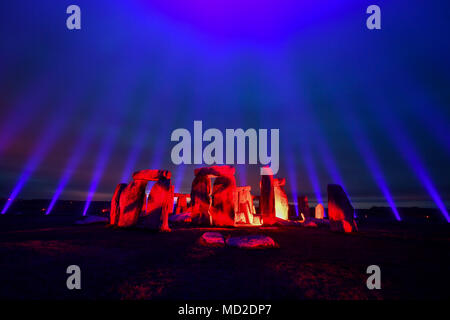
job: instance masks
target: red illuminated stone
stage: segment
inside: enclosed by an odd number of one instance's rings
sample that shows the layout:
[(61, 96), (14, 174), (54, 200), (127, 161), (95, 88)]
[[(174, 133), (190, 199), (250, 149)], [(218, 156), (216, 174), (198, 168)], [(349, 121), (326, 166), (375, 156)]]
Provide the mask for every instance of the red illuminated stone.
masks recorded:
[(328, 214), (330, 222), (330, 227), (332, 231), (345, 232), (353, 232), (357, 231), (357, 227), (356, 223), (354, 219), (354, 209), (342, 187), (339, 185), (334, 184), (330, 184), (327, 188), (328, 196)]
[(110, 220), (110, 224), (113, 225), (117, 225), (119, 220), (120, 210), (119, 202), (120, 196), (124, 189), (126, 188), (127, 184), (123, 183), (119, 183), (116, 187), (111, 203)]

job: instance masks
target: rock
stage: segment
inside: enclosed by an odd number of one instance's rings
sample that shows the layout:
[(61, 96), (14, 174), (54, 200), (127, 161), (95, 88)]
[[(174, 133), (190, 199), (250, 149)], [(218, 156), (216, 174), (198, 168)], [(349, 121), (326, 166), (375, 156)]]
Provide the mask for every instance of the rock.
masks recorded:
[(256, 218), (256, 212), (255, 207), (253, 203), (253, 197), (250, 192), (252, 188), (249, 185), (244, 187), (236, 187), (236, 195), (235, 200), (236, 202), (235, 207), (236, 209), (234, 221), (235, 224), (243, 224), (260, 225), (261, 223), (260, 216)]
[(251, 249), (274, 248), (279, 248), (278, 244), (270, 237), (262, 235), (250, 235), (252, 236), (247, 236), (231, 237), (226, 240), (226, 244), (229, 246), (247, 249)]
[[(196, 224), (225, 226), (234, 226), (235, 200), (235, 196), (236, 184), (234, 175), (235, 169), (230, 166), (212, 166), (208, 167), (199, 168), (195, 170), (195, 177), (192, 184), (191, 195), (192, 222)], [(211, 178), (216, 178), (214, 184), (213, 189), (211, 186)]]
[(177, 198), (177, 200), (174, 213), (177, 214), (183, 213), (188, 211), (188, 199), (190, 199), (190, 195), (189, 194), (185, 194), (177, 193), (173, 195)]
[(323, 205), (319, 203), (319, 204), (316, 205), (315, 210), (315, 218), (318, 219), (323, 219), (324, 217), (324, 209)]
[(285, 182), (286, 182), (284, 178), (282, 179), (274, 179), (274, 192), (275, 210), (275, 214), (276, 218), (287, 220), (288, 220), (288, 214), (289, 208), (287, 195), (284, 189)]
[(206, 232), (199, 238), (199, 242), (201, 245), (213, 247), (224, 247), (225, 245), (224, 237), (219, 233), (215, 232)]
[(209, 210), (211, 206), (211, 200), (210, 196), (211, 190), (211, 183), (210, 179), (206, 176), (196, 176), (192, 182), (191, 195), (192, 223), (202, 225), (211, 225), (211, 219)]
[(286, 220), (277, 218), (276, 221), (276, 225), (283, 226), (302, 226), (304, 222), (291, 220)]
[(215, 179), (213, 188), (212, 197), (212, 206), (213, 210), (210, 211), (213, 225), (220, 226), (234, 226), (235, 214), (235, 210), (236, 184), (234, 176), (220, 176)]
[(341, 232), (353, 232), (357, 231), (357, 227), (356, 223), (354, 219), (354, 209), (349, 200), (344, 190), (340, 185), (331, 184), (327, 186), (328, 198), (328, 212), (331, 230)]
[[(116, 189), (115, 195), (113, 197), (111, 215), (111, 222), (120, 227), (130, 227), (136, 225), (139, 221), (139, 225), (151, 229), (158, 229), (161, 231), (170, 231), (168, 223), (168, 215), (173, 211), (173, 187), (170, 182), (171, 172), (166, 170), (142, 170), (133, 173), (133, 181), (125, 187), (119, 185)], [(143, 208), (145, 201), (145, 191), (148, 181), (157, 181), (151, 190), (149, 199), (145, 210)]]
[(119, 220), (120, 210), (119, 202), (121, 193), (122, 193), (125, 188), (126, 188), (127, 184), (123, 183), (119, 183), (116, 187), (111, 203), (110, 220), (110, 224), (113, 225), (117, 225)]
[(287, 220), (289, 215), (289, 208), (287, 196), (284, 187), (285, 183), (285, 179), (274, 179), (273, 177), (272, 170), (268, 167), (264, 167), (264, 172), (269, 174), (261, 175), (260, 189), (261, 187), (260, 205), (260, 209), (263, 219), (264, 225), (270, 225), (275, 223), (277, 218)]
[(318, 225), (316, 222), (312, 221), (305, 221), (303, 224), (304, 227), (316, 227), (317, 229)]
[(298, 206), (299, 215), (300, 217), (303, 212), (304, 217), (311, 217), (310, 209), (309, 208), (308, 199), (306, 195), (298, 197)]
[(129, 183), (125, 189), (121, 193), (119, 202), (120, 210), (120, 214), (119, 219), (117, 225), (120, 227), (129, 227), (134, 226), (137, 222), (143, 205), (145, 194), (145, 188), (147, 184), (147, 180), (137, 180)]
[[(263, 224), (268, 225), (275, 223), (276, 219), (275, 212), (274, 187), (274, 183), (273, 174), (269, 174), (267, 175), (262, 175), (260, 183), (260, 193), (261, 191), (260, 200), (260, 211), (263, 218)], [(270, 170), (271, 173), (270, 168), (265, 167), (265, 170)]]
[(231, 166), (227, 165), (222, 165), (224, 166), (213, 166), (198, 168), (194, 170), (194, 174), (196, 177), (199, 176), (210, 176), (214, 177), (225, 176), (234, 176), (235, 174), (235, 168)]
[(150, 191), (147, 203), (147, 211), (142, 213), (140, 218), (138, 220), (138, 226), (150, 229), (164, 231), (170, 231), (168, 224), (169, 209), (171, 211), (173, 207), (173, 189), (169, 180), (163, 177), (155, 183)]
[(166, 170), (145, 169), (147, 170), (141, 170), (134, 173), (133, 174), (133, 180), (137, 180), (156, 181), (162, 179), (170, 179), (171, 177), (171, 172), (167, 170)]
[(176, 214), (169, 216), (169, 221), (172, 223), (191, 223), (192, 221), (192, 216), (191, 218), (192, 213), (190, 212), (185, 212), (187, 213)]
[(87, 215), (89, 216), (85, 216), (83, 219), (79, 220), (76, 221), (75, 224), (80, 225), (89, 224), (104, 223), (108, 223), (109, 221), (108, 217), (97, 216), (93, 215)]

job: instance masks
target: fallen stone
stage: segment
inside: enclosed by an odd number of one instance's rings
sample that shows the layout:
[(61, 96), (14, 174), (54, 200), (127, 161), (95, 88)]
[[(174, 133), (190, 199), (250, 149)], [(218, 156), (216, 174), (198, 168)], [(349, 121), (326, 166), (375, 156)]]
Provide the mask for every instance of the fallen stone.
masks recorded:
[(104, 223), (108, 223), (110, 218), (106, 217), (91, 215), (87, 215), (89, 216), (86, 216), (82, 219), (76, 221), (75, 224), (80, 225), (89, 224)]
[(192, 221), (192, 213), (190, 212), (185, 212), (187, 213), (176, 214), (169, 216), (169, 221), (172, 223), (191, 223)]
[(284, 226), (302, 226), (304, 222), (291, 220), (286, 220), (278, 218), (277, 217), (275, 225)]
[(213, 247), (224, 247), (225, 245), (224, 237), (220, 233), (214, 232), (206, 232), (199, 238), (199, 242), (201, 245)]
[(246, 249), (253, 249), (274, 248), (278, 248), (279, 246), (272, 238), (267, 236), (261, 235), (250, 235), (252, 236), (247, 236), (231, 237), (226, 240), (226, 243), (228, 246), (241, 248)]

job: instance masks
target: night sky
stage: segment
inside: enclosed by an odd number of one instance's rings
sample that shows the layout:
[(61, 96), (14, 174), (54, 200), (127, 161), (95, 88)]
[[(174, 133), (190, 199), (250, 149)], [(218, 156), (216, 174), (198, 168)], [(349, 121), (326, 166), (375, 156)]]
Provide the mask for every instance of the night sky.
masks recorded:
[[(193, 133), (193, 120), (202, 120), (204, 129), (249, 128), (280, 129), (280, 169), (277, 176), (286, 178), (288, 196), (306, 194), (311, 202), (326, 201), (327, 183), (341, 183), (357, 207), (369, 206), (373, 203), (439, 207), (450, 206), (450, 44), (450, 4), (445, 1), (293, 1), (173, 1), (169, 0), (89, 1), (18, 0), (0, 2), (1, 49), (0, 59), (0, 198), (47, 198), (82, 200), (110, 200), (117, 183), (130, 180), (132, 171), (150, 168), (172, 170), (176, 192), (189, 192), (195, 165), (176, 167), (170, 160), (171, 131), (185, 127)], [(237, 166), (237, 185), (251, 184), (254, 194), (259, 194), (259, 165)], [(371, 3), (381, 6), (382, 30), (367, 30), (366, 9)], [(80, 5), (82, 30), (66, 29), (66, 7), (71, 4)]]

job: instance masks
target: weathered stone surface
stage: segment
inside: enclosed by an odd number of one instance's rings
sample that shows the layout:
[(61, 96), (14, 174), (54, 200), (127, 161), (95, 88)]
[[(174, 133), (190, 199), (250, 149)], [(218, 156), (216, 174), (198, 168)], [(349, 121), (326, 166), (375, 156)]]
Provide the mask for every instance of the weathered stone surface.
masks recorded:
[(305, 195), (302, 196), (298, 197), (298, 207), (299, 215), (300, 217), (303, 212), (304, 217), (311, 217), (310, 209), (309, 208), (308, 197)]
[(225, 246), (225, 242), (224, 238), (221, 233), (215, 232), (205, 232), (199, 239), (199, 243), (202, 245), (212, 247), (223, 247)]
[(283, 179), (274, 179), (274, 192), (275, 210), (275, 214), (276, 218), (287, 220), (288, 220), (288, 214), (289, 208), (287, 195), (284, 189), (285, 181), (284, 177)]
[(347, 232), (353, 232), (357, 231), (357, 227), (356, 223), (354, 219), (354, 209), (349, 200), (343, 188), (339, 185), (334, 184), (330, 184), (327, 188), (328, 196), (328, 214), (330, 222), (330, 227), (332, 231)]
[(198, 168), (194, 170), (194, 175), (197, 176), (210, 176), (214, 177), (225, 176), (234, 176), (235, 174), (235, 168), (231, 166), (225, 165), (221, 166), (213, 166)]
[(211, 225), (210, 209), (211, 205), (211, 180), (206, 176), (202, 175), (200, 176), (196, 176), (192, 182), (191, 195), (192, 223), (196, 224), (207, 225)]
[(256, 213), (256, 211), (253, 202), (253, 198), (250, 192), (252, 188), (249, 186), (245, 186), (236, 188), (235, 207), (237, 211), (235, 214), (235, 224), (254, 224), (253, 217)]
[(126, 188), (122, 191), (119, 202), (120, 209), (120, 213), (119, 218), (117, 225), (120, 227), (127, 227), (134, 226), (137, 222), (143, 205), (145, 194), (145, 188), (147, 184), (147, 180), (137, 180), (129, 183)]
[(188, 200), (190, 200), (190, 196), (189, 194), (185, 194), (177, 193), (173, 195), (178, 198), (177, 199), (177, 200), (174, 213), (177, 214), (184, 213), (188, 211)]
[(250, 235), (252, 236), (247, 236), (231, 237), (226, 240), (226, 244), (229, 246), (247, 249), (256, 249), (271, 248), (275, 248), (279, 247), (277, 243), (270, 237), (262, 235)]
[[(235, 199), (235, 192), (236, 184), (234, 176), (235, 170), (232, 166), (213, 166), (200, 168), (195, 170), (195, 177), (192, 184), (191, 195), (192, 222), (197, 224), (216, 225), (234, 225)], [(213, 189), (211, 186), (211, 178), (216, 178)]]
[(147, 170), (141, 170), (134, 173), (133, 174), (133, 180), (139, 180), (156, 181), (160, 179), (170, 179), (171, 177), (171, 172), (167, 170), (166, 170), (165, 170), (145, 169)]
[(147, 202), (147, 211), (141, 215), (138, 221), (138, 225), (142, 227), (155, 230), (166, 231), (170, 231), (168, 224), (168, 219), (169, 211), (173, 205), (173, 190), (169, 179), (162, 178), (156, 182), (150, 191)]
[(316, 205), (315, 210), (315, 218), (318, 219), (323, 219), (324, 217), (324, 210), (325, 212), (323, 205), (319, 203), (319, 204)]
[(220, 226), (233, 226), (234, 223), (236, 188), (235, 176), (221, 176), (216, 178), (214, 183), (212, 197), (212, 209), (214, 210), (210, 210), (212, 218), (213, 225)]
[(121, 194), (126, 187), (128, 185), (124, 183), (121, 183), (117, 185), (113, 195), (111, 203), (110, 218), (110, 224), (113, 225), (117, 225), (119, 220), (120, 210), (119, 202)]

